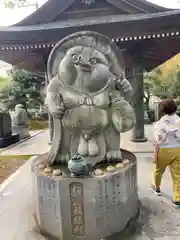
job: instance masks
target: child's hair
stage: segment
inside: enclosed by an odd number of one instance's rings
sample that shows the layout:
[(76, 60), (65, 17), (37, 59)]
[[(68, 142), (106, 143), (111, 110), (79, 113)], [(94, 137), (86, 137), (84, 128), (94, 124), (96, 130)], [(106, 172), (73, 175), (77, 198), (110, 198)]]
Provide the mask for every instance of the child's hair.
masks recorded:
[(163, 114), (171, 115), (175, 113), (176, 113), (177, 109), (177, 106), (174, 100), (172, 99), (165, 99), (167, 100), (162, 100), (161, 104), (162, 108), (162, 111), (165, 113)]

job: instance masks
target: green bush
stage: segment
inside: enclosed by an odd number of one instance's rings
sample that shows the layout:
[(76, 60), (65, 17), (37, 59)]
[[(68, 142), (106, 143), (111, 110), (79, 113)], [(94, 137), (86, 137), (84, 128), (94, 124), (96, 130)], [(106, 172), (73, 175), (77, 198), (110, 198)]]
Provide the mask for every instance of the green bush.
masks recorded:
[(178, 107), (180, 104), (180, 99), (175, 99), (175, 101)]

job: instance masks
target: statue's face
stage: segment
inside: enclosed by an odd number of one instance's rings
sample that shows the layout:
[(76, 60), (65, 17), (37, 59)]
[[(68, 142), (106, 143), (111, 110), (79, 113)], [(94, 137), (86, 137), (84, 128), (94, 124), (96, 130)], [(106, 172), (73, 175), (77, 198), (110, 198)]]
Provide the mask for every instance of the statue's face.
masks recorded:
[(110, 72), (109, 71), (109, 65), (108, 61), (102, 53), (90, 47), (85, 47), (77, 46), (70, 49), (66, 54), (64, 58), (61, 62), (59, 69), (60, 80), (80, 92), (85, 93), (89, 92), (92, 93), (96, 92), (104, 88), (108, 81)]

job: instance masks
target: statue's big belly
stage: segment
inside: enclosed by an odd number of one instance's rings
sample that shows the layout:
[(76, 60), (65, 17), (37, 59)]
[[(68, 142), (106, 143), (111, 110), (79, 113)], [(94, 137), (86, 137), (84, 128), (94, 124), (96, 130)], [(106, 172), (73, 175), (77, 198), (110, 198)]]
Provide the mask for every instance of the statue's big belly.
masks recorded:
[(108, 124), (108, 118), (107, 111), (103, 109), (100, 109), (93, 106), (85, 106), (87, 105), (72, 109), (66, 111), (64, 116), (62, 120), (62, 123), (64, 127), (69, 128), (67, 129), (74, 132), (78, 131), (77, 132), (85, 130), (96, 133), (99, 133), (103, 131), (104, 129)]

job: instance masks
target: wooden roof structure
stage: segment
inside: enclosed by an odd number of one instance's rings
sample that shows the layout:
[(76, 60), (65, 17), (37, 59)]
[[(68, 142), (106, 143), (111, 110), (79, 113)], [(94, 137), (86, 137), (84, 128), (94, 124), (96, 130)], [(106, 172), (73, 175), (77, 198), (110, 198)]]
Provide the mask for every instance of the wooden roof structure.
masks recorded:
[(64, 1), (56, 0), (49, 0), (35, 12), (17, 24), (9, 27), (0, 27), (0, 59), (20, 68), (24, 68), (30, 71), (42, 73), (46, 71), (46, 65), (49, 54), (52, 48), (59, 40), (68, 35), (77, 31), (87, 30), (99, 32), (111, 38), (121, 48), (126, 50), (132, 57), (141, 62), (146, 70), (150, 70), (154, 68), (178, 53), (180, 48), (180, 10), (172, 10), (157, 6), (144, 0), (68, 0)]

